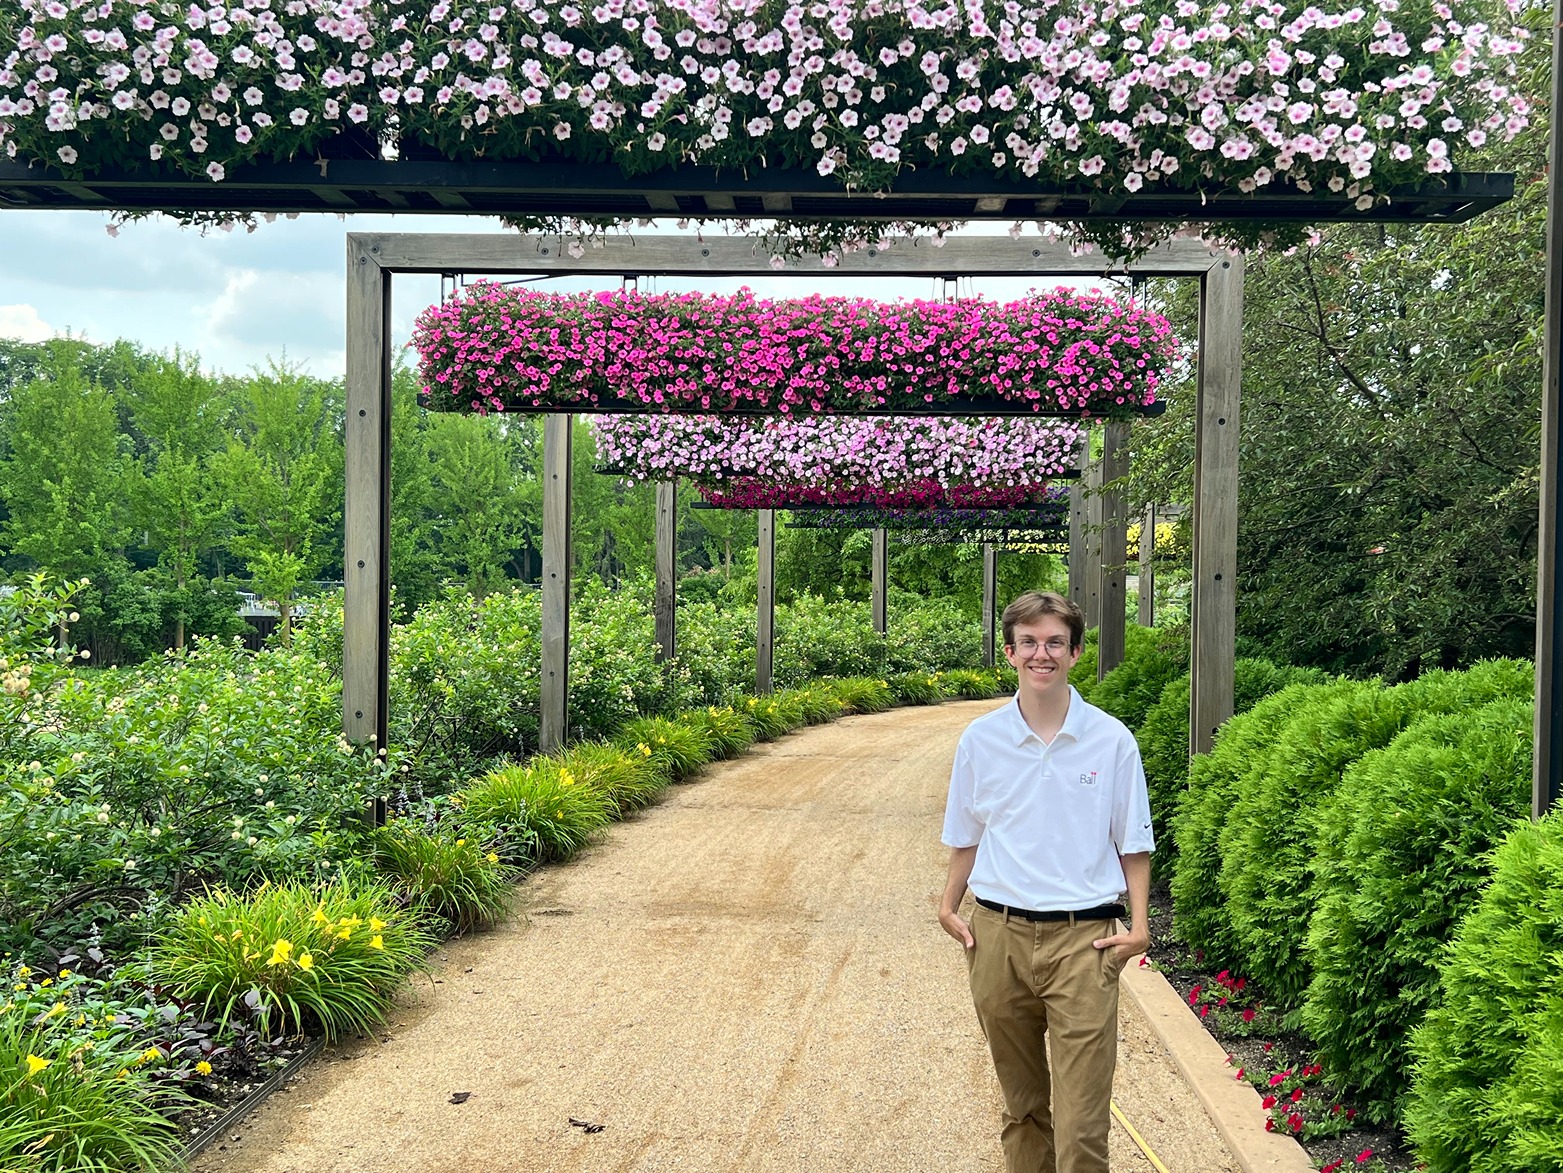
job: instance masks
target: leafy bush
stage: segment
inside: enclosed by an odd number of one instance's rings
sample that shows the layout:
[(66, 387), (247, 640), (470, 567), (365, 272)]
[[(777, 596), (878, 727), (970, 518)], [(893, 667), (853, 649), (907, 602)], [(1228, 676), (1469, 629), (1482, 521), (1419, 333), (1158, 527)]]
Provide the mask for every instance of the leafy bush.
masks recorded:
[(703, 723), (688, 723), (680, 720), (661, 717), (643, 717), (623, 725), (615, 734), (614, 743), (628, 752), (642, 752), (672, 782), (685, 781), (714, 758), (710, 736)]
[(1493, 854), (1491, 879), (1472, 911), (1460, 922), (1441, 970), (1439, 1003), (1412, 1036), (1415, 1071), (1405, 1124), (1429, 1173), (1554, 1173), (1563, 1168), (1563, 965), (1563, 885), (1563, 812), (1554, 811), (1541, 821), (1516, 828)]
[(785, 696), (796, 701), (805, 724), (816, 725), (835, 720), (844, 712), (836, 681), (816, 681), (803, 688), (786, 690)]
[(1363, 684), (1326, 704), (1298, 711), (1282, 726), (1261, 765), (1250, 773), (1232, 806), (1220, 840), (1223, 859), (1219, 883), (1241, 953), (1241, 967), (1283, 1005), (1297, 1006), (1308, 986), (1309, 973), (1303, 947), (1314, 906), (1314, 861), (1318, 853), (1312, 813), (1331, 795), (1348, 765), (1372, 749), (1384, 747), (1414, 720), (1426, 714), (1454, 712), (1500, 698), (1530, 696), (1534, 670), (1519, 661), (1486, 661), (1462, 672), (1434, 672), (1390, 689)]
[(934, 704), (944, 699), (944, 691), (939, 674), (927, 672), (896, 673), (887, 678), (887, 683), (897, 702), (904, 705), (925, 705)]
[(272, 1030), (294, 1034), (320, 1029), (329, 1039), (362, 1030), (381, 1021), (393, 991), (434, 944), (413, 914), (400, 910), (388, 888), (342, 880), (320, 888), (297, 882), (267, 883), (246, 896), (218, 889), (189, 901), (170, 914), (147, 950), (145, 962), (149, 976), (198, 1003), (220, 1023), (232, 1018), (242, 1003), (259, 1012)]
[(1175, 917), (1174, 929), (1181, 940), (1204, 953), (1208, 964), (1236, 966), (1239, 954), (1219, 882), (1222, 862), (1221, 835), (1252, 770), (1265, 759), (1279, 729), (1294, 713), (1329, 702), (1357, 685), (1347, 681), (1322, 685), (1295, 684), (1259, 702), (1246, 713), (1229, 719), (1220, 729), (1211, 753), (1197, 756), (1190, 765), (1188, 785), (1180, 797), (1172, 823), (1177, 849), (1171, 881)]
[(1157, 702), (1167, 684), (1188, 669), (1189, 651), (1187, 630), (1164, 631), (1131, 626), (1126, 631), (1125, 660), (1106, 674), (1091, 690), (1089, 698), (1091, 703), (1116, 717), (1132, 730), (1139, 730), (1147, 713)]
[(757, 740), (773, 740), (789, 732), (803, 723), (801, 708), (795, 702), (789, 706), (779, 694), (766, 697), (749, 697), (738, 707), (738, 711), (749, 719), (757, 731)]
[(480, 840), (459, 835), (446, 824), (427, 826), (413, 818), (398, 818), (377, 829), (373, 837), (374, 863), (393, 889), (412, 908), (449, 923), (459, 933), (501, 921), (509, 912), (520, 871), (501, 862), (499, 855)]
[(992, 671), (980, 669), (956, 669), (944, 673), (942, 683), (949, 695), (963, 699), (982, 700), (995, 698), (1000, 694), (996, 674)]
[(840, 705), (840, 711), (854, 713), (876, 713), (885, 711), (894, 706), (896, 702), (895, 696), (887, 681), (871, 678), (850, 678), (832, 682), (832, 688)]
[[(569, 859), (610, 821), (613, 807), (607, 794), (579, 780), (567, 766), (555, 759), (537, 758), (527, 765), (507, 764), (489, 772), (471, 783), (458, 797), (459, 805), (470, 819), (499, 828), (504, 838), (500, 854), (518, 862), (548, 862)], [(649, 746), (642, 752), (650, 759)]]
[(1316, 813), (1315, 909), (1308, 932), (1306, 961), (1313, 974), (1300, 1017), (1329, 1072), (1363, 1095), (1366, 1113), (1378, 1121), (1390, 1120), (1403, 1103), (1411, 1033), (1438, 997), (1438, 964), (1457, 921), (1474, 903), (1488, 872), (1487, 854), (1529, 810), (1533, 707), (1527, 700), (1500, 700), (1479, 708), (1417, 720), (1384, 749), (1367, 753), (1349, 768), (1335, 792)]

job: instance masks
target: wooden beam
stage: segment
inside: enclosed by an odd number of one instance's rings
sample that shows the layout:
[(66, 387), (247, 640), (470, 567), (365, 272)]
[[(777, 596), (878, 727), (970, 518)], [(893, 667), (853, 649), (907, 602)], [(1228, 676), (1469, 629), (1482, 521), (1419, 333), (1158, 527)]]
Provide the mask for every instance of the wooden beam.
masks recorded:
[[(390, 275), (350, 238), (347, 246), (346, 317), (343, 698), (343, 734), (353, 743), (371, 742), (380, 750), (388, 745), (390, 587), (390, 440), (391, 434)], [(371, 821), (382, 822), (385, 814), (383, 797), (372, 803)]]
[(762, 509), (758, 512), (758, 562), (757, 636), (756, 657), (756, 692), (765, 696), (773, 691), (775, 554), (775, 509)]
[(1243, 305), (1243, 257), (1235, 255), (1214, 265), (1201, 281), (1194, 474), (1194, 487), (1190, 743), (1191, 753), (1208, 752), (1218, 728), (1233, 712), (1239, 433)]
[(568, 721), (568, 664), (569, 658), (570, 580), (573, 560), (571, 522), (571, 448), (573, 417), (568, 415), (546, 416), (544, 427), (542, 574), (542, 663), (539, 749), (546, 754), (560, 749), (566, 741)]
[(888, 534), (884, 526), (872, 530), (871, 569), (872, 621), (874, 630), (883, 637), (887, 631)]
[(666, 662), (676, 657), (677, 497), (677, 481), (663, 481), (656, 484), (656, 540), (654, 609), (657, 646), (656, 656), (657, 662)]
[(1563, 481), (1563, 336), (1563, 16), (1563, 0), (1554, 0), (1546, 243), (1546, 274), (1543, 352), (1540, 481), (1532, 813), (1538, 820), (1563, 800), (1563, 626), (1559, 612), (1559, 597), (1563, 584), (1563, 517), (1559, 508), (1560, 485)]
[(983, 628), (983, 666), (991, 667), (996, 664), (996, 646), (995, 631), (997, 615), (997, 571), (998, 551), (994, 543), (984, 543), (982, 549), (982, 606)]
[(1070, 485), (1069, 492), (1068, 539), (1068, 598), (1083, 610), (1085, 605), (1086, 533), (1085, 475), (1089, 468), (1089, 437), (1087, 433), (1077, 457), (1080, 478)]
[(1125, 648), (1126, 602), (1126, 542), (1127, 519), (1122, 489), (1107, 487), (1126, 476), (1128, 471), (1128, 423), (1112, 422), (1105, 425), (1102, 464), (1103, 487), (1101, 491), (1103, 526), (1101, 537), (1101, 587), (1099, 625), (1098, 680), (1124, 661)]
[[(692, 235), (652, 234), (608, 237), (578, 258), (570, 257), (557, 236), (516, 234), (354, 233), (382, 266), (400, 272), (465, 272), (475, 274), (569, 273), (619, 275), (628, 272), (650, 275), (776, 275), (767, 252), (742, 239), (698, 239)], [(993, 275), (1094, 276), (1133, 274), (1194, 277), (1203, 274), (1222, 255), (1197, 241), (1181, 238), (1159, 245), (1131, 264), (1094, 251), (1077, 256), (1066, 242), (1037, 239), (1015, 241), (1001, 236), (949, 239), (942, 248), (907, 242), (886, 250), (870, 249), (845, 254), (835, 267), (825, 268), (817, 260), (789, 259), (783, 272), (819, 277), (878, 274), (989, 276)]]
[(1144, 627), (1153, 627), (1155, 618), (1154, 592), (1155, 588), (1154, 551), (1157, 510), (1155, 503), (1147, 505), (1142, 523), (1137, 562), (1138, 596), (1138, 624)]

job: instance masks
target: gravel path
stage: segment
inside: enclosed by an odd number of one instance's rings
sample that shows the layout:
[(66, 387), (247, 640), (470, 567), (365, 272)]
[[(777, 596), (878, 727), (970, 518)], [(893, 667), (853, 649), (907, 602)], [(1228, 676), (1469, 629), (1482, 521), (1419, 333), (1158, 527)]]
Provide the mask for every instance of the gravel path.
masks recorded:
[[(329, 1050), (230, 1139), (197, 1162), (198, 1173), (356, 1173), (367, 1170), (419, 1173), (471, 1168), (538, 1173), (677, 1170), (875, 1173), (1000, 1171), (997, 1089), (969, 1000), (961, 955), (934, 920), (947, 852), (937, 842), (950, 761), (958, 731), (994, 702), (963, 702), (857, 718), (802, 731), (709, 770), (569, 864), (544, 870), (522, 888), (525, 915), (490, 933), (447, 944), (391, 1016), (389, 1035)], [(1234, 1173), (1237, 1168), (1154, 1036), (1124, 999), (1116, 1102), (1173, 1173)], [(1116, 1123), (1112, 1143), (1114, 1170), (1149, 1173), (1151, 1167)], [(604, 1126), (590, 1135), (571, 1118)]]

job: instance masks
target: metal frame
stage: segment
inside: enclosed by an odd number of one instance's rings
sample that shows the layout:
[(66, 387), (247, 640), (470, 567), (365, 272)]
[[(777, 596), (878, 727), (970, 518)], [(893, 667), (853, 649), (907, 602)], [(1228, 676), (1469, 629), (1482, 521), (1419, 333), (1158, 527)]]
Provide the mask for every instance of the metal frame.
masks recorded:
[[(579, 258), (569, 258), (554, 238), (501, 234), (349, 233), (347, 239), (345, 598), (342, 725), (348, 739), (384, 745), (388, 735), (390, 350), (391, 277), (396, 273), (568, 274), (622, 277), (634, 274), (775, 276), (769, 258), (743, 239), (697, 241), (688, 237), (613, 238)], [(994, 275), (1186, 277), (1201, 280), (1196, 445), (1191, 750), (1207, 749), (1214, 729), (1232, 710), (1232, 669), (1234, 653), (1238, 402), (1241, 372), (1242, 260), (1183, 238), (1156, 247), (1131, 265), (1049, 241), (1018, 242), (995, 237), (950, 240), (943, 248), (911, 245), (851, 254), (821, 275), (974, 276)], [(762, 567), (774, 559), (774, 512), (761, 510), (762, 596), (758, 619), (758, 687), (769, 688), (772, 642)], [(544, 710), (563, 714), (561, 733), (567, 722), (567, 649), (563, 640), (545, 638)], [(555, 497), (554, 510), (568, 512), (568, 477), (549, 480), (544, 485)], [(553, 554), (566, 569), (559, 581), (568, 592), (568, 549)]]

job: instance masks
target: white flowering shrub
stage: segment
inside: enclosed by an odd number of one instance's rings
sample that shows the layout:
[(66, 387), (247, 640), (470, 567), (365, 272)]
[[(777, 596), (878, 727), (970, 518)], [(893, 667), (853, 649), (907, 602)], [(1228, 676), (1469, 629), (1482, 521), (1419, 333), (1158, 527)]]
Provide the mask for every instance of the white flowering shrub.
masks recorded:
[(1521, 0), (1236, 0), (600, 0), (592, 4), (562, 0), (259, 0), (187, 4), (173, 0), (25, 0), (0, 7), (0, 144), (10, 158), (49, 164), (71, 179), (147, 164), (220, 182), (239, 164), (398, 147), (404, 157), (614, 163), (628, 176), (686, 163), (728, 169), (797, 168), (858, 190), (883, 189), (901, 168), (994, 174), (1014, 180), (1124, 195), (1164, 188), (1250, 193), (1275, 183), (1342, 194), (1366, 209), (1398, 185), (1450, 172), (1460, 151), (1522, 130), (1531, 112), (1513, 77), (1526, 34), (1515, 17)]

